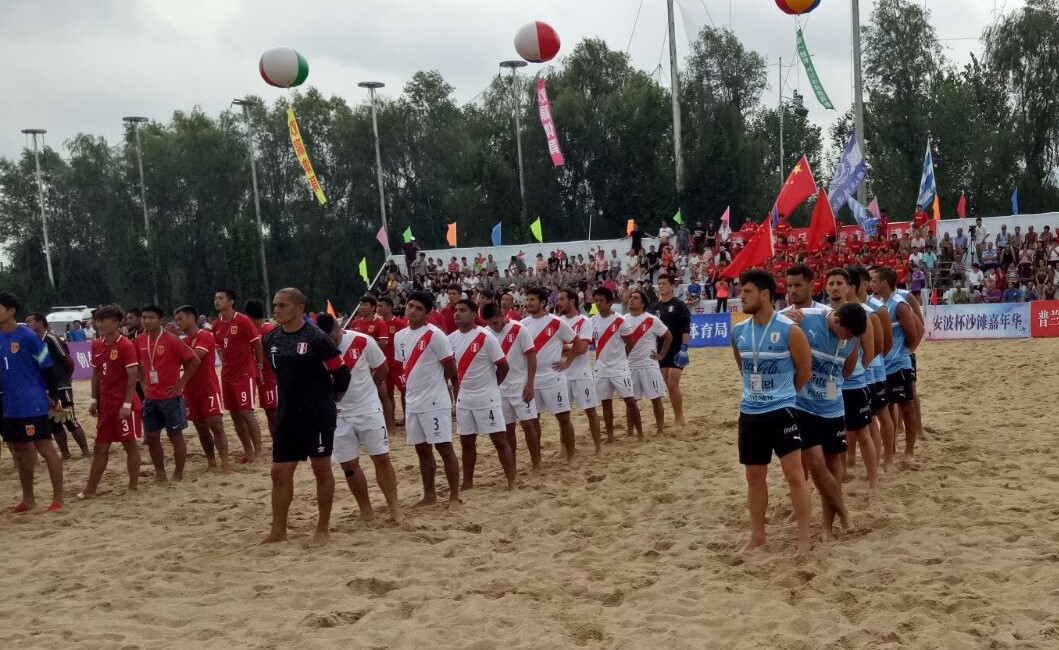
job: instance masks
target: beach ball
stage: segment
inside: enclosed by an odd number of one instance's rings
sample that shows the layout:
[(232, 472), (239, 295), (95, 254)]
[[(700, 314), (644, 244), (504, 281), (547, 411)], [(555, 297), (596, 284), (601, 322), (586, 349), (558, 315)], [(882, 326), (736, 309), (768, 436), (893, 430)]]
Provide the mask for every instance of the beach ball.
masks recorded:
[(777, 6), (783, 11), (788, 14), (797, 15), (805, 14), (810, 12), (817, 8), (821, 0), (775, 0)]
[(275, 87), (286, 88), (297, 86), (303, 83), (307, 79), (309, 68), (306, 59), (294, 49), (285, 47), (269, 49), (261, 57), (259, 64), (260, 74), (267, 83)]
[(540, 21), (536, 21), (527, 24), (518, 31), (514, 40), (515, 49), (522, 58), (529, 62), (538, 63), (549, 61), (556, 56), (560, 48), (560, 40), (554, 29), (549, 25)]

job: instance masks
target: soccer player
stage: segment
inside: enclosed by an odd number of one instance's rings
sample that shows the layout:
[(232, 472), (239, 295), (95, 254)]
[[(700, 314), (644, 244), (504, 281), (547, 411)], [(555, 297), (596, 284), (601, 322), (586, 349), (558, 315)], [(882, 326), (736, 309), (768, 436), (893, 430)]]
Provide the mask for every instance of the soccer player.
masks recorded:
[(538, 476), (540, 467), (540, 427), (535, 399), (534, 382), (536, 373), (537, 357), (532, 338), (527, 328), (517, 321), (510, 321), (505, 315), (501, 307), (494, 304), (482, 307), (482, 316), (489, 325), (507, 359), (509, 371), (500, 386), (503, 413), (506, 426), (506, 438), (512, 453), (512, 463), (516, 462), (517, 439), (516, 434), (516, 422), (522, 427), (531, 460), (531, 473)]
[[(265, 413), (267, 425), (270, 433), (270, 438), (274, 438), (276, 411), (278, 407), (278, 398), (275, 374), (270, 365), (266, 362), (261, 369), (262, 381), (257, 385), (258, 400)], [(264, 302), (257, 299), (249, 299), (244, 304), (244, 312), (253, 322), (262, 338), (269, 332), (275, 329), (275, 325), (270, 321), (266, 319), (266, 312)]]
[(264, 384), (263, 371), (264, 361), (260, 333), (249, 317), (235, 310), (236, 293), (228, 289), (220, 289), (215, 293), (214, 304), (218, 317), (213, 324), (212, 330), (222, 360), (221, 383), (223, 407), (229, 411), (236, 432), (244, 448), (244, 456), (239, 463), (252, 463), (261, 452), (261, 438), (259, 426), (253, 411), (254, 405), (255, 387)]
[(47, 346), (37, 333), (28, 327), (18, 323), (16, 316), (21, 304), (21, 300), (10, 292), (0, 292), (0, 355), (3, 365), (3, 420), (0, 432), (4, 441), (10, 446), (18, 471), (22, 489), (22, 501), (12, 509), (16, 514), (35, 508), (34, 477), (38, 452), (46, 462), (53, 489), (53, 499), (46, 511), (60, 510), (63, 504), (63, 474), (62, 461), (52, 442), (52, 429), (48, 415), (50, 404), (58, 401), (59, 391)]
[(671, 332), (672, 342), (666, 354), (659, 359), (659, 365), (669, 393), (670, 402), (674, 413), (674, 425), (679, 428), (685, 425), (682, 394), (680, 384), (683, 371), (689, 363), (688, 346), (690, 336), (691, 316), (686, 304), (681, 300), (675, 297), (674, 293), (677, 283), (673, 276), (665, 273), (660, 275), (657, 282), (659, 299), (649, 310), (652, 315), (662, 321)]
[(396, 357), (403, 364), (406, 387), (407, 410), (405, 417), (407, 443), (415, 446), (425, 495), (416, 506), (436, 503), (435, 477), (437, 468), (433, 452), (435, 447), (441, 457), (449, 489), (449, 508), (456, 508), (459, 504), (459, 463), (452, 445), (452, 404), (446, 382), (456, 375), (457, 370), (453, 350), (445, 333), (436, 326), (427, 322), (428, 315), (434, 308), (433, 294), (422, 291), (413, 291), (408, 296), (406, 304), (406, 317), (410, 326), (398, 332), (395, 341)]
[(546, 411), (554, 415), (559, 425), (561, 442), (567, 462), (570, 466), (576, 466), (575, 453), (575, 435), (570, 415), (569, 392), (566, 376), (561, 372), (563, 366), (561, 362), (564, 344), (571, 344), (573, 350), (580, 348), (582, 355), (587, 348), (587, 341), (577, 336), (565, 321), (546, 312), (549, 296), (548, 290), (540, 287), (531, 287), (526, 293), (526, 307), (527, 315), (522, 322), (533, 340), (537, 358), (536, 372), (534, 377), (535, 401), (538, 412)]
[(808, 553), (811, 548), (809, 492), (801, 462), (802, 439), (794, 411), (797, 393), (808, 383), (812, 373), (812, 356), (806, 336), (790, 319), (775, 312), (772, 304), (775, 281), (771, 274), (760, 270), (749, 270), (740, 275), (742, 309), (750, 318), (735, 325), (732, 331), (732, 349), (741, 374), (743, 387), (739, 421), (739, 458), (745, 467), (751, 528), (750, 539), (744, 550), (748, 551), (763, 546), (766, 541), (766, 514), (768, 503), (767, 472), (774, 450), (778, 457), (788, 485), (798, 531), (798, 554)]
[(815, 301), (812, 295), (814, 276), (813, 271), (806, 264), (795, 264), (786, 271), (787, 295), (790, 306), (780, 312), (782, 313), (792, 308), (803, 309), (819, 309), (827, 306)]
[(385, 342), (380, 344), (388, 362), (388, 370), (386, 378), (383, 406), (388, 428), (404, 424), (403, 420), (397, 421), (395, 413), (395, 393), (399, 391), (402, 405), (402, 415), (405, 411), (405, 393), (406, 389), (403, 378), (403, 369), (400, 363), (395, 359), (394, 342), (397, 332), (408, 326), (407, 320), (394, 315), (394, 301), (390, 298), (386, 296), (379, 299), (377, 311), (379, 316), (382, 320), (386, 337)]
[(215, 366), (216, 342), (211, 332), (198, 328), (198, 313), (194, 306), (184, 305), (175, 311), (175, 321), (184, 336), (184, 343), (195, 352), (201, 363), (184, 386), (184, 399), (189, 419), (195, 427), (208, 464), (208, 468), (216, 468), (219, 455), (221, 472), (229, 472), (228, 445), (223, 425), (220, 389)]
[(596, 408), (599, 404), (593, 372), (589, 364), (588, 347), (592, 340), (592, 328), (590, 319), (580, 312), (580, 305), (577, 291), (572, 289), (560, 289), (557, 303), (559, 314), (583, 344), (579, 345), (572, 345), (567, 349), (561, 361), (557, 362), (556, 369), (566, 375), (569, 403), (582, 409), (586, 415), (597, 455), (603, 452), (599, 418)]
[(888, 471), (892, 467), (895, 444), (895, 432), (894, 423), (889, 406), (889, 394), (886, 381), (886, 367), (885, 358), (892, 347), (892, 327), (889, 315), (882, 302), (871, 295), (873, 291), (868, 287), (873, 284), (870, 273), (865, 267), (856, 267), (861, 278), (861, 284), (857, 297), (872, 310), (872, 315), (881, 331), (876, 336), (876, 355), (869, 367), (873, 372), (873, 407), (875, 419), (873, 434), (884, 471)]
[(666, 389), (666, 384), (659, 362), (668, 358), (674, 342), (672, 329), (656, 316), (644, 312), (647, 301), (645, 293), (635, 289), (629, 296), (629, 315), (625, 318), (631, 330), (632, 345), (628, 358), (634, 398), (638, 400), (646, 398), (651, 401), (658, 435), (664, 435), (664, 408), (663, 399)]
[(478, 316), (477, 305), (468, 298), (455, 304), (454, 316), (458, 330), (448, 336), (457, 364), (457, 373), (452, 379), (453, 393), (456, 398), (456, 421), (461, 444), (463, 467), (463, 479), (460, 490), (472, 489), (477, 456), (477, 436), (488, 434), (497, 453), (510, 490), (514, 489), (516, 477), (513, 449), (508, 445), (500, 388), (508, 373), (506, 356), (499, 343), (486, 329), (475, 325)]
[(263, 343), (277, 378), (278, 404), (275, 435), (273, 440), (272, 489), (272, 527), (264, 543), (280, 542), (287, 539), (288, 512), (293, 499), (294, 474), (299, 462), (309, 460), (316, 480), (317, 488), (318, 522), (312, 540), (314, 545), (325, 545), (329, 537), (329, 524), (334, 494), (334, 477), (330, 466), (336, 422), (336, 402), (341, 400), (349, 385), (351, 375), (337, 347), (328, 335), (304, 319), (306, 298), (297, 288), (286, 288), (277, 292), (273, 300), (273, 316), (279, 327), (269, 332)]
[(57, 401), (52, 407), (49, 413), (52, 435), (64, 460), (71, 458), (67, 442), (66, 431), (68, 430), (78, 446), (83, 458), (91, 458), (91, 451), (87, 444), (85, 433), (76, 418), (71, 380), (75, 365), (66, 344), (51, 330), (45, 315), (41, 313), (35, 312), (27, 315), (25, 322), (44, 341), (50, 356), (58, 390)]
[(522, 320), (522, 315), (520, 311), (516, 309), (514, 296), (508, 292), (504, 292), (501, 297), (501, 310), (506, 319), (513, 322)]
[(141, 320), (144, 331), (135, 340), (139, 365), (139, 375), (144, 378), (146, 397), (142, 408), (143, 422), (149, 451), (155, 470), (155, 481), (162, 484), (168, 481), (160, 435), (164, 427), (174, 450), (174, 481), (182, 481), (187, 455), (187, 445), (182, 431), (188, 426), (183, 391), (201, 361), (199, 357), (178, 337), (162, 330), (163, 309), (155, 305), (148, 305), (142, 308)]
[(386, 500), (392, 520), (399, 524), (404, 520), (398, 502), (396, 473), (389, 456), (388, 436), (381, 398), (385, 397), (385, 384), (389, 369), (386, 357), (374, 339), (366, 334), (342, 329), (328, 313), (319, 313), (316, 317), (317, 324), (336, 344), (351, 375), (349, 387), (339, 404), (331, 461), (342, 468), (349, 488), (359, 506), (361, 519), (368, 521), (374, 518), (366, 477), (359, 463), (360, 448), (364, 448), (373, 462), (377, 482)]
[(632, 380), (629, 368), (628, 355), (633, 346), (632, 329), (625, 318), (613, 312), (614, 293), (605, 287), (597, 287), (592, 294), (598, 313), (591, 318), (592, 336), (595, 346), (595, 372), (597, 393), (602, 400), (603, 414), (608, 444), (614, 442), (613, 398), (615, 394), (625, 402), (627, 429), (627, 436), (635, 432), (639, 440), (643, 440), (642, 422), (638, 406), (633, 396)]
[(388, 330), (382, 318), (377, 315), (378, 299), (370, 293), (364, 295), (358, 304), (356, 315), (349, 323), (348, 329), (365, 334), (376, 340), (379, 345), (384, 347), (387, 343), (387, 339), (389, 335)]
[(140, 465), (138, 442), (143, 439), (141, 404), (137, 391), (139, 375), (136, 348), (132, 341), (121, 334), (120, 327), (123, 317), (121, 309), (114, 305), (104, 305), (92, 313), (97, 335), (92, 344), (91, 353), (92, 375), (90, 415), (98, 418), (91, 468), (84, 491), (78, 494), (79, 499), (94, 499), (100, 481), (107, 467), (111, 443), (120, 443), (125, 451), (129, 491), (137, 491)]
[(846, 466), (855, 465), (855, 449), (859, 443), (862, 456), (865, 462), (870, 491), (874, 491), (878, 485), (879, 460), (882, 454), (881, 436), (874, 422), (875, 403), (874, 392), (875, 372), (873, 367), (880, 355), (882, 336), (877, 315), (872, 307), (859, 301), (859, 293), (862, 282), (860, 271), (863, 267), (851, 267), (846, 269), (848, 282), (843, 292), (840, 288), (840, 275), (829, 272), (827, 285), (832, 307), (837, 307), (847, 303), (860, 304), (867, 315), (867, 326), (865, 334), (860, 338), (861, 355), (852, 375), (846, 379), (843, 390), (848, 448)]
[(873, 273), (875, 295), (883, 303), (892, 324), (892, 346), (885, 359), (887, 375), (888, 398), (890, 403), (896, 405), (904, 424), (905, 436), (904, 461), (912, 461), (919, 426), (915, 407), (912, 376), (911, 356), (921, 340), (920, 332), (922, 325), (918, 323), (916, 315), (907, 301), (895, 292), (896, 274), (891, 267), (879, 267)]

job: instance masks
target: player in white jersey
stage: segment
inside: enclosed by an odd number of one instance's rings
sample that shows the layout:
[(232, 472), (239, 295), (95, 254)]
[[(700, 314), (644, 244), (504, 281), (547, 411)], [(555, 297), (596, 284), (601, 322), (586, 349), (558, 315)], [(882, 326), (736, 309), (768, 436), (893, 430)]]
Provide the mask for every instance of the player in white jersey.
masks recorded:
[(573, 331), (562, 319), (546, 313), (549, 295), (548, 291), (537, 286), (527, 290), (525, 304), (527, 315), (521, 323), (527, 330), (534, 342), (537, 359), (534, 389), (537, 410), (553, 413), (559, 425), (561, 441), (567, 461), (571, 465), (575, 464), (575, 436), (570, 413), (569, 394), (566, 377), (562, 372), (565, 368), (562, 357), (564, 344), (570, 343), (575, 350), (580, 349), (583, 355), (588, 343), (575, 335)]
[(406, 304), (406, 316), (409, 326), (395, 334), (395, 357), (403, 364), (406, 387), (406, 415), (405, 419), (407, 442), (415, 447), (418, 458), (425, 496), (416, 506), (436, 503), (435, 479), (436, 463), (433, 453), (435, 447), (442, 458), (449, 489), (449, 508), (459, 505), (459, 462), (452, 446), (452, 405), (447, 383), (457, 372), (453, 351), (448, 339), (442, 330), (428, 322), (427, 317), (434, 307), (433, 295), (423, 291), (414, 291), (409, 294)]
[[(669, 328), (657, 317), (644, 311), (647, 304), (646, 296), (642, 291), (636, 290), (631, 293), (629, 299), (629, 315), (625, 318), (630, 327), (632, 344), (628, 358), (633, 386), (633, 394), (637, 400), (645, 398), (651, 401), (658, 435), (664, 435), (664, 406), (663, 401), (666, 385), (658, 361), (665, 358), (673, 342), (673, 337)], [(661, 346), (657, 345), (659, 339), (663, 340)]]
[(516, 463), (517, 440), (516, 435), (516, 422), (522, 427), (531, 459), (531, 472), (535, 475), (539, 473), (540, 459), (540, 433), (534, 386), (537, 357), (533, 341), (527, 328), (519, 322), (509, 321), (501, 307), (495, 304), (488, 304), (481, 307), (481, 316), (488, 325), (506, 356), (509, 369), (508, 374), (500, 385), (502, 408), (506, 425), (506, 437), (512, 453), (512, 463)]
[(632, 435), (634, 430), (639, 440), (643, 440), (642, 422), (639, 409), (633, 394), (633, 389), (628, 360), (628, 352), (632, 347), (631, 328), (624, 317), (612, 311), (614, 296), (610, 289), (598, 286), (594, 291), (593, 296), (598, 312), (591, 320), (592, 335), (595, 346), (595, 372), (597, 393), (602, 400), (603, 414), (608, 443), (614, 441), (613, 397), (618, 395), (626, 404), (627, 435)]
[(599, 418), (596, 408), (599, 404), (593, 372), (589, 362), (588, 345), (592, 340), (591, 324), (588, 317), (580, 313), (578, 293), (571, 289), (560, 289), (558, 299), (559, 314), (580, 340), (585, 342), (582, 352), (580, 346), (571, 346), (565, 350), (562, 370), (567, 378), (570, 402), (583, 410), (587, 418), (596, 453), (602, 453), (602, 445)]
[(457, 362), (457, 375), (452, 378), (453, 393), (456, 397), (456, 419), (462, 449), (463, 475), (461, 490), (473, 489), (474, 472), (477, 459), (477, 437), (482, 434), (488, 434), (496, 450), (510, 489), (515, 488), (515, 467), (513, 450), (508, 446), (500, 386), (505, 379), (509, 369), (505, 355), (495, 337), (483, 327), (476, 326), (477, 307), (473, 301), (466, 299), (457, 301), (453, 315), (458, 330), (448, 335)]
[(391, 516), (396, 524), (404, 520), (398, 503), (396, 473), (389, 456), (388, 438), (382, 401), (388, 372), (388, 364), (384, 354), (374, 339), (364, 334), (342, 329), (328, 313), (319, 313), (315, 322), (336, 344), (351, 375), (349, 387), (337, 406), (338, 412), (331, 459), (343, 469), (347, 484), (359, 506), (361, 519), (370, 520), (374, 518), (366, 477), (359, 464), (360, 448), (364, 448), (372, 460), (378, 484), (385, 497)]

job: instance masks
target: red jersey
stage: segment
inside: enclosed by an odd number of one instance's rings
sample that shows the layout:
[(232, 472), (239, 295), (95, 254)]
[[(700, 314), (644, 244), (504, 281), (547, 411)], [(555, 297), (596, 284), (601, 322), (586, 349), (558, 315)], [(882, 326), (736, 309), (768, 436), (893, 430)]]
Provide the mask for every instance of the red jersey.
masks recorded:
[(384, 332), (386, 335), (386, 344), (382, 346), (386, 359), (390, 361), (395, 361), (394, 346), (394, 338), (397, 332), (409, 326), (407, 322), (404, 318), (393, 316), (389, 321), (383, 320), (384, 328)]
[(349, 324), (348, 329), (360, 333), (364, 334), (380, 342), (388, 336), (388, 329), (384, 320), (378, 316), (374, 316), (369, 319), (358, 317), (354, 318)]
[(167, 391), (180, 381), (182, 364), (196, 354), (175, 335), (162, 331), (159, 336), (152, 340), (147, 333), (139, 334), (135, 340), (137, 356), (143, 370), (143, 375), (140, 380), (145, 389), (146, 399), (163, 400), (171, 397)]
[[(276, 378), (271, 363), (268, 363), (266, 357), (266, 363), (264, 363), (262, 372), (263, 378), (264, 387), (276, 387)], [(276, 327), (272, 322), (265, 320), (259, 328), (259, 334), (262, 338)]]
[(210, 395), (220, 392), (215, 363), (217, 345), (211, 332), (199, 328), (194, 336), (184, 338), (184, 344), (194, 351), (202, 350), (205, 354), (201, 359), (200, 365), (185, 386), (184, 394), (189, 396)]
[(505, 314), (505, 318), (511, 321), (521, 321), (523, 317), (520, 311), (515, 310), (511, 310)]
[(454, 319), (454, 314), (455, 306), (450, 304), (441, 310), (442, 323), (439, 327), (444, 331), (446, 335), (450, 334), (457, 329)]
[[(124, 405), (128, 383), (127, 367), (137, 367), (137, 353), (133, 342), (122, 335), (115, 342), (109, 344), (102, 338), (97, 338), (92, 341), (91, 352), (91, 363), (98, 379), (99, 400), (98, 407), (100, 414), (116, 415)], [(134, 390), (132, 396), (132, 408), (136, 411), (140, 410), (140, 399)]]
[(443, 331), (445, 330), (444, 323), (444, 318), (440, 312), (435, 310), (436, 311), (431, 311), (428, 315), (428, 322), (434, 325)]
[(243, 314), (236, 312), (231, 320), (217, 319), (213, 325), (213, 333), (221, 355), (222, 363), (222, 381), (234, 381), (257, 376), (256, 365), (252, 344), (261, 338), (256, 326), (250, 318)]

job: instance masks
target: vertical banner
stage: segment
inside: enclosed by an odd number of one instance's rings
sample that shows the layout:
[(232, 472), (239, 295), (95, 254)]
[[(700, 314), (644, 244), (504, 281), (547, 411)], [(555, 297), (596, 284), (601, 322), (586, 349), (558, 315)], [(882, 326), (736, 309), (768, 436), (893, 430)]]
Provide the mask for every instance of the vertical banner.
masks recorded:
[(832, 211), (836, 215), (865, 179), (866, 175), (866, 166), (855, 132), (850, 139), (835, 171), (832, 183), (829, 199)]
[(801, 60), (806, 71), (807, 77), (813, 89), (817, 99), (823, 107), (830, 110), (834, 110), (834, 106), (828, 96), (819, 78), (806, 45), (801, 29), (798, 29), (796, 39), (797, 52)]
[(548, 149), (552, 159), (553, 166), (562, 166), (564, 163), (564, 158), (561, 151), (556, 129), (551, 114), (549, 101), (546, 89), (546, 81), (542, 78), (537, 80), (537, 96), (541, 123), (547, 137)]
[(292, 108), (288, 107), (287, 112), (287, 117), (289, 132), (293, 147), (300, 165), (304, 171), (308, 182), (316, 197), (320, 205), (324, 205), (328, 201), (316, 176), (306, 151), (294, 113)]

